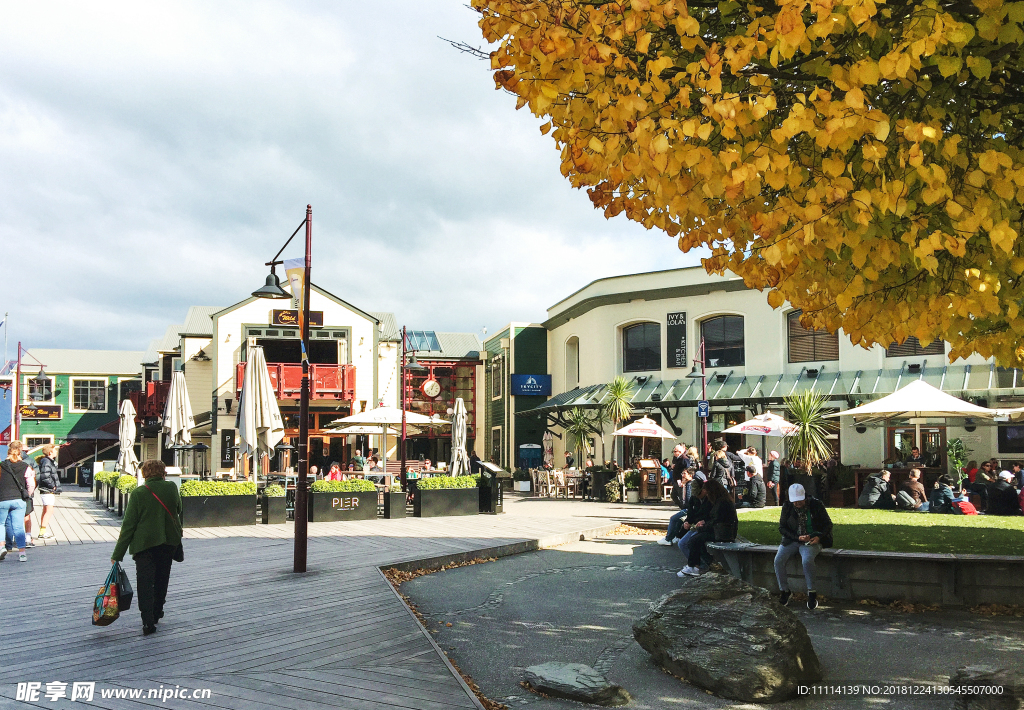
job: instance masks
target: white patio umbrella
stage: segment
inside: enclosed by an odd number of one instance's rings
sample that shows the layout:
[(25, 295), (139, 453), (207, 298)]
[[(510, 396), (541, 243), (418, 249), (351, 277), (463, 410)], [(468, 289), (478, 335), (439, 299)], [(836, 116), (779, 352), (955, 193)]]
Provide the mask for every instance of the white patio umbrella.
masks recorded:
[[(195, 424), (185, 379), (184, 372), (179, 370), (173, 373), (162, 421), (162, 430), (164, 434), (164, 448), (182, 447), (191, 443), (191, 430)], [(179, 464), (180, 450), (175, 449), (175, 465)]]
[(468, 454), (466, 449), (467, 433), (467, 412), (463, 398), (456, 398), (454, 409), (452, 427), (452, 446), (450, 476), (468, 475), (471, 469)]
[(283, 421), (267, 367), (263, 347), (256, 346), (251, 348), (243, 377), (243, 384), (239, 402), (236, 423), (238, 430), (240, 455), (251, 454), (254, 458), (254, 474), (258, 474), (258, 465), (262, 452), (272, 456), (275, 446), (283, 439), (284, 433)]
[[(663, 428), (650, 418), (645, 416), (619, 429), (612, 432), (612, 436), (650, 438), (673, 439), (676, 437)], [(643, 452), (643, 443), (641, 449)]]
[(742, 423), (726, 429), (722, 433), (729, 433), (778, 437), (786, 437), (796, 432), (798, 427), (776, 415), (766, 412)]
[(136, 475), (141, 484), (141, 473), (139, 469), (139, 461), (134, 450), (136, 431), (135, 419), (136, 411), (130, 399), (124, 399), (119, 408), (119, 420), (118, 437), (120, 450), (116, 466), (126, 475)]
[(551, 432), (546, 430), (543, 435), (542, 441), (543, 451), (543, 462), (547, 465), (552, 466), (554, 461), (553, 450), (553, 436)]
[(920, 447), (920, 420), (930, 418), (966, 417), (990, 419), (1006, 414), (1002, 411), (990, 409), (967, 402), (940, 390), (922, 380), (915, 380), (892, 394), (861, 406), (827, 415), (829, 417), (852, 417), (866, 419), (894, 419), (910, 418), (915, 426), (915, 440)]
[[(376, 436), (381, 434), (381, 429), (375, 426), (361, 425), (353, 425), (337, 429), (329, 428), (325, 430), (333, 434), (346, 435), (372, 435)], [(392, 436), (397, 436), (400, 432), (394, 428), (389, 428), (386, 433)]]
[[(402, 409), (394, 407), (379, 407), (361, 413), (335, 420), (332, 424), (341, 428), (345, 425), (376, 425), (380, 427), (380, 431), (383, 436), (384, 444), (381, 448), (382, 468), (386, 474), (387, 446), (387, 425), (400, 425), (402, 421)], [(451, 423), (436, 416), (430, 417), (406, 410), (405, 419), (407, 425), (428, 426), (441, 425)]]

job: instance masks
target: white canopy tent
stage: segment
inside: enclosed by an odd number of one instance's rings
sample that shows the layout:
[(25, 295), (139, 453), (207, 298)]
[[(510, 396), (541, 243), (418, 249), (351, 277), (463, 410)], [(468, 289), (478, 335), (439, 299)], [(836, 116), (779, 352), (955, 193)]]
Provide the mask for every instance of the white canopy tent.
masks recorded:
[(253, 469), (254, 475), (258, 475), (258, 468), (262, 453), (272, 457), (276, 445), (283, 439), (284, 433), (283, 421), (268, 370), (263, 347), (255, 346), (249, 349), (249, 359), (245, 368), (236, 422), (239, 440), (238, 455), (253, 455), (254, 464)]

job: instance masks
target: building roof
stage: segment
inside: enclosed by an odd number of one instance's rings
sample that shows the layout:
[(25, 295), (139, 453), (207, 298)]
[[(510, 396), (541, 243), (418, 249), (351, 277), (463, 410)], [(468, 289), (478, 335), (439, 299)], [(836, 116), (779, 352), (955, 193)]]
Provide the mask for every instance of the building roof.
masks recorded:
[(189, 308), (184, 324), (181, 327), (179, 335), (207, 337), (212, 337), (213, 331), (213, 325), (211, 316), (223, 308), (219, 306), (193, 306)]
[(156, 350), (160, 353), (167, 353), (177, 350), (180, 346), (180, 334), (184, 328), (184, 324), (177, 324), (168, 326), (163, 337), (159, 339)]
[(482, 346), (479, 337), (473, 333), (447, 333), (430, 331), (435, 335), (440, 346), (440, 350), (417, 350), (418, 357), (451, 358), (478, 358)]
[[(146, 353), (139, 351), (85, 350), (69, 349), (33, 349), (29, 353), (45, 365), (45, 370), (50, 374), (85, 374), (136, 375), (141, 373), (141, 365)], [(23, 371), (27, 367), (34, 371), (33, 364), (23, 359), (22, 364)]]
[(155, 363), (159, 358), (159, 348), (162, 338), (157, 338), (152, 340), (151, 340), (143, 356), (142, 362), (145, 364)]
[(368, 313), (379, 321), (379, 341), (400, 342), (401, 340), (400, 330), (397, 325), (397, 321), (394, 313), (384, 312), (370, 312)]

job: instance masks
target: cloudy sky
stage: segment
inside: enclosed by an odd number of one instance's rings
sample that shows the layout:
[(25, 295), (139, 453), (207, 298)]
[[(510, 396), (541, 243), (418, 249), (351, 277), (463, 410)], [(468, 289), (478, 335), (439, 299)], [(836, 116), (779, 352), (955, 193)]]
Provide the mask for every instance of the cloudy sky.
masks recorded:
[(266, 262), (302, 219), (306, 203), (314, 205), (314, 281), (365, 310), (391, 310), (409, 327), (481, 332), (514, 320), (543, 320), (546, 307), (597, 277), (694, 264), (697, 257), (679, 253), (672, 239), (619, 218), (609, 222), (560, 176), (554, 142), (538, 133), (539, 120), (514, 108), (514, 98), (494, 90), (488, 65), (451, 49), (439, 36), (481, 44), (475, 16), (460, 0), (398, 0), (391, 2), (248, 2), (189, 3), (42, 2), (5, 4), (0, 37), (0, 235), (4, 284), (0, 313), (10, 311), (10, 338), (32, 347), (143, 349), (171, 323), (181, 322), (189, 305), (231, 305), (263, 282)]

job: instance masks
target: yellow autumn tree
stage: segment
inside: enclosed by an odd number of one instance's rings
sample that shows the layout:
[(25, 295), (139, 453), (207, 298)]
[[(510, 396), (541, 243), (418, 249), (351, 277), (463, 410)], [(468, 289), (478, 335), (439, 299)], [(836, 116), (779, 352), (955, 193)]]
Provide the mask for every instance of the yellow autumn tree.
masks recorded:
[(914, 335), (924, 344), (943, 338), (952, 345), (951, 358), (977, 352), (1012, 367), (1024, 364), (1024, 258), (1020, 239), (1024, 178), (1022, 143), (1024, 3), (995, 0), (902, 1), (860, 0), (781, 0), (756, 3), (704, 0), (473, 0), (485, 39), (498, 45), (490, 55), (495, 81), (541, 118), (561, 151), (561, 172), (610, 218), (619, 214), (678, 238), (680, 249), (711, 248), (705, 267), (712, 272), (734, 271), (751, 287), (765, 289), (773, 307), (788, 301), (804, 311), (804, 325), (844, 330), (855, 343), (888, 345)]

